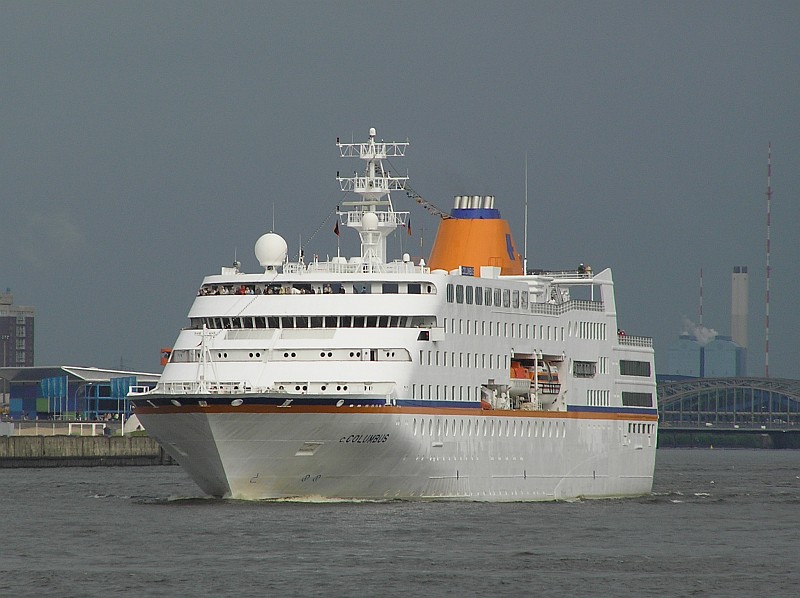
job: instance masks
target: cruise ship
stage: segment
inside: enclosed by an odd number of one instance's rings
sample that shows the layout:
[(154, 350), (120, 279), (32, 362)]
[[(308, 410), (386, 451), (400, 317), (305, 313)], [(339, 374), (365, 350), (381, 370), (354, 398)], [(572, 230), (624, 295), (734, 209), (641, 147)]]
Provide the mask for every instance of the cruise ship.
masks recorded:
[[(405, 157), (409, 142), (380, 142), (371, 128), (366, 142), (336, 144), (342, 157), (362, 160), (353, 177), (336, 176), (345, 197), (336, 211), (335, 236), (352, 229), (360, 236), (360, 256), (321, 259), (289, 261), (286, 240), (271, 231), (255, 241), (255, 254), (262, 271), (246, 274), (237, 261), (203, 281), (155, 389), (131, 388), (130, 397), (143, 426), (208, 495), (238, 499), (428, 499), (490, 501), (522, 501), (635, 496), (651, 493), (658, 427), (653, 339), (624, 333), (618, 326), (611, 269), (595, 272), (588, 264), (556, 271), (528, 270), (493, 196), (456, 195), (450, 212), (443, 212), (414, 193), (389, 159)], [(441, 219), (429, 259), (387, 256), (387, 238), (410, 233), (409, 212), (395, 211), (391, 192), (404, 192)]]

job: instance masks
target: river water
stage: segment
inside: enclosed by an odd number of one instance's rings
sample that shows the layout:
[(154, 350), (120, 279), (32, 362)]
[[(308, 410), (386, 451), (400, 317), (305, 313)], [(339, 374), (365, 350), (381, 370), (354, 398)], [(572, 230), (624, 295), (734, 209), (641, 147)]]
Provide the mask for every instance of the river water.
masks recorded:
[(800, 579), (800, 451), (660, 449), (658, 453), (653, 495), (639, 499), (507, 504), (431, 502), (240, 502), (205, 498), (179, 467), (0, 469), (0, 596), (15, 596), (437, 596), (797, 596)]

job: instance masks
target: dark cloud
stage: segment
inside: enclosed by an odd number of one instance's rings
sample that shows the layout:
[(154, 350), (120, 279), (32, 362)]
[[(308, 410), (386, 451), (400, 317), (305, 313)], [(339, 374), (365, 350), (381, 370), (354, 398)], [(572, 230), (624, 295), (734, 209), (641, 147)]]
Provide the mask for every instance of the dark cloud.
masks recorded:
[[(409, 170), (412, 188), (446, 209), (455, 193), (493, 193), (522, 245), (524, 161), (528, 155), (530, 212), (529, 259), (537, 267), (569, 267), (581, 262), (614, 269), (620, 322), (627, 332), (655, 337), (658, 361), (697, 310), (699, 268), (705, 271), (705, 325), (728, 334), (732, 266), (750, 266), (750, 372), (763, 371), (763, 330), (766, 146), (772, 140), (774, 178), (770, 371), (773, 376), (800, 377), (792, 342), (800, 321), (793, 299), (798, 295), (799, 158), (800, 88), (800, 10), (795, 2), (653, 3), (408, 2), (389, 4), (208, 2), (56, 3), (5, 2), (0, 7), (0, 94), (2, 210), (0, 221), (0, 287), (11, 287), (17, 302), (37, 307), (37, 362), (157, 369), (159, 348), (173, 342), (202, 277), (237, 258), (254, 271), (253, 242), (275, 222), (295, 253), (300, 236), (307, 240), (341, 199), (333, 176), (353, 166), (338, 159), (334, 138), (363, 137), (371, 125), (385, 138), (410, 139), (412, 145), (400, 168)], [(437, 223), (426, 212), (398, 197), (430, 247)], [(308, 244), (306, 253), (333, 254), (336, 242), (325, 226)], [(343, 250), (356, 247), (343, 233)]]

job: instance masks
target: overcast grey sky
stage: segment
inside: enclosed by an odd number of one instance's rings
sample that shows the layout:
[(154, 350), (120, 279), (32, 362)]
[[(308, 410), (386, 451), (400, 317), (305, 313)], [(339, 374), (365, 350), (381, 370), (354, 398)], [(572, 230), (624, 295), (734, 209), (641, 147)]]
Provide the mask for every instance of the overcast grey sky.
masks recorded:
[[(385, 140), (411, 140), (406, 158), (395, 165), (409, 173), (413, 189), (448, 210), (454, 194), (493, 194), (522, 248), (525, 153), (529, 170), (529, 265), (565, 269), (584, 262), (614, 271), (620, 324), (628, 333), (654, 336), (658, 372), (667, 364), (667, 349), (683, 330), (685, 317), (697, 323), (700, 267), (705, 275), (704, 325), (730, 335), (730, 277), (734, 265), (750, 267), (750, 374), (763, 375), (767, 142), (773, 142), (770, 375), (799, 379), (800, 289), (800, 4), (796, 2), (213, 2), (0, 2), (0, 288), (11, 287), (16, 303), (36, 307), (36, 365), (73, 364), (158, 371), (159, 348), (173, 343), (203, 276), (238, 257), (247, 271), (259, 270), (251, 248), (258, 236), (275, 225), (296, 255), (297, 238), (309, 239), (305, 255), (335, 253), (330, 214), (342, 197), (334, 176), (356, 166), (338, 157), (335, 137), (362, 139), (373, 125)], [(429, 250), (438, 221), (405, 198), (395, 195), (396, 207), (410, 209), (413, 229)], [(357, 250), (353, 237), (342, 248)]]

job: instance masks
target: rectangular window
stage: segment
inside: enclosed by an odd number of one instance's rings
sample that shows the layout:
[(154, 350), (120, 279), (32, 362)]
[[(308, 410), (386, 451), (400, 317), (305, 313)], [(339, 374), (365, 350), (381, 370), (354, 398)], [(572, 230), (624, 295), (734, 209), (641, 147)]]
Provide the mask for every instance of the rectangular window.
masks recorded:
[(271, 329), (274, 329), (279, 328), (279, 318), (274, 316), (271, 316), (267, 317), (267, 327)]
[(396, 283), (382, 283), (382, 292), (385, 294), (397, 294), (399, 291), (399, 285)]
[(622, 400), (623, 406), (652, 407), (652, 397), (651, 393), (633, 392), (622, 391)]
[(407, 286), (407, 293), (410, 294), (421, 294), (421, 284), (419, 283), (409, 283)]
[(483, 292), (482, 287), (475, 287), (475, 304), (478, 305), (482, 305), (483, 301)]
[(352, 316), (340, 316), (340, 327), (344, 328), (348, 328), (352, 327)]
[(281, 319), (282, 328), (294, 328), (294, 318), (290, 316), (282, 316)]
[(466, 295), (466, 304), (471, 305), (473, 304), (473, 298), (474, 288), (471, 286), (466, 286), (466, 291), (465, 289)]
[(456, 285), (456, 303), (461, 304), (464, 302), (464, 289), (463, 285)]
[(448, 303), (453, 303), (454, 301), (454, 285), (452, 284), (447, 284), (446, 289), (446, 299)]
[(573, 361), (573, 373), (574, 377), (579, 378), (591, 378), (595, 376), (596, 372), (596, 362), (580, 361)]
[(529, 309), (528, 308), (528, 291), (522, 291), (521, 296), (521, 302), (520, 307), (525, 310)]
[(500, 307), (502, 303), (502, 289), (497, 288), (499, 289), (494, 289), (494, 305), (498, 307)]
[(366, 326), (372, 328), (377, 327), (378, 316), (367, 316), (366, 321)]
[(650, 363), (648, 362), (625, 360), (620, 360), (620, 374), (633, 376), (650, 377), (651, 374)]
[(379, 318), (379, 322), (378, 326), (384, 328), (390, 327), (389, 326), (389, 316), (380, 316)]
[(518, 290), (514, 290), (512, 294), (512, 307), (516, 309), (520, 308), (520, 293)]
[(506, 308), (510, 307), (510, 290), (508, 289), (504, 289), (503, 292), (503, 307)]
[(321, 316), (311, 316), (310, 321), (311, 319), (311, 328), (322, 328), (323, 326), (323, 317)]
[(309, 318), (306, 316), (296, 316), (296, 327), (299, 328), (308, 328), (309, 326), (309, 321), (308, 323)]
[(337, 320), (336, 316), (326, 316), (325, 319), (325, 327), (328, 328), (336, 328), (337, 326)]
[(365, 317), (363, 316), (354, 316), (353, 319), (353, 327), (356, 328), (363, 328), (365, 324)]
[(492, 298), (493, 292), (491, 288), (488, 287), (484, 289), (484, 301), (485, 305), (491, 307), (492, 305)]

